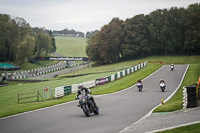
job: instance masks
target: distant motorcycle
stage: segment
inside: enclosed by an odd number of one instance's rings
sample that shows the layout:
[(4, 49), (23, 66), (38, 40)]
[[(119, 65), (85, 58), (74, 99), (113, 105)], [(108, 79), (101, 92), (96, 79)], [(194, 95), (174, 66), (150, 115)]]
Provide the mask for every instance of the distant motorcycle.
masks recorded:
[(143, 87), (142, 83), (138, 82), (137, 85), (137, 86), (139, 90), (139, 92), (141, 92), (143, 88)]
[(165, 87), (166, 87), (165, 83), (161, 82), (160, 84), (160, 88), (163, 93), (165, 91)]
[(172, 64), (170, 68), (171, 68), (171, 72), (172, 71), (174, 70), (174, 66)]
[(99, 108), (96, 106), (94, 104), (92, 100), (91, 101), (88, 95), (86, 96), (78, 98), (80, 99), (79, 102), (79, 108), (80, 106), (86, 116), (88, 117), (92, 114), (90, 113), (95, 113), (93, 114), (98, 115), (99, 113)]

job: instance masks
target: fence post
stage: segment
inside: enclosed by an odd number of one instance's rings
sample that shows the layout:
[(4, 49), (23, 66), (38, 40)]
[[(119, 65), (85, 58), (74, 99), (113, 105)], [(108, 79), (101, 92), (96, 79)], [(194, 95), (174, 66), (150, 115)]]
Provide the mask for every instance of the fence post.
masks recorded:
[(38, 88), (37, 95), (37, 101), (39, 101), (39, 90)]
[(19, 93), (18, 95), (18, 105), (19, 103)]

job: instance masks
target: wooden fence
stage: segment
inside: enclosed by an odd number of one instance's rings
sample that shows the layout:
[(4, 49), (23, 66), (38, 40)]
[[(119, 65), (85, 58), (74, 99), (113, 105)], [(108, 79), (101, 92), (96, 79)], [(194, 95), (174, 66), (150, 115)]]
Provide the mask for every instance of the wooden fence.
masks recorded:
[(39, 94), (40, 96), (39, 90), (37, 91), (31, 92), (18, 94), (18, 105), (20, 102), (20, 100), (29, 99), (33, 98), (37, 98), (37, 101), (39, 101)]

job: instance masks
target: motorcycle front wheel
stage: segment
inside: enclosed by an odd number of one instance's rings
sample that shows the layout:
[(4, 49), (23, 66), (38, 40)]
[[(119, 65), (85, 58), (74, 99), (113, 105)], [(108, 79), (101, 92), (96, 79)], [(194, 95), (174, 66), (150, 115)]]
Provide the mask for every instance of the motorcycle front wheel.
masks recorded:
[(82, 107), (84, 114), (88, 117), (90, 117), (90, 111), (87, 105), (83, 105)]

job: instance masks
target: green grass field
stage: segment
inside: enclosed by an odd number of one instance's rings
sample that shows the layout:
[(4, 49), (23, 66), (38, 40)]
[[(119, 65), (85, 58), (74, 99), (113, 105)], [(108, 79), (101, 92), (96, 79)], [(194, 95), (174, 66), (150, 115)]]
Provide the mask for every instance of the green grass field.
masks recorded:
[(19, 71), (26, 70), (27, 70), (39, 68), (47, 66), (53, 65), (59, 62), (57, 61), (38, 61), (37, 64), (26, 62), (25, 63), (21, 65), (21, 70)]
[(64, 56), (69, 57), (87, 57), (86, 53), (85, 50), (86, 52), (86, 47), (87, 43), (86, 42), (86, 38), (78, 37), (68, 37), (56, 36), (55, 39), (56, 40), (56, 44), (57, 48), (56, 53), (58, 53)]

